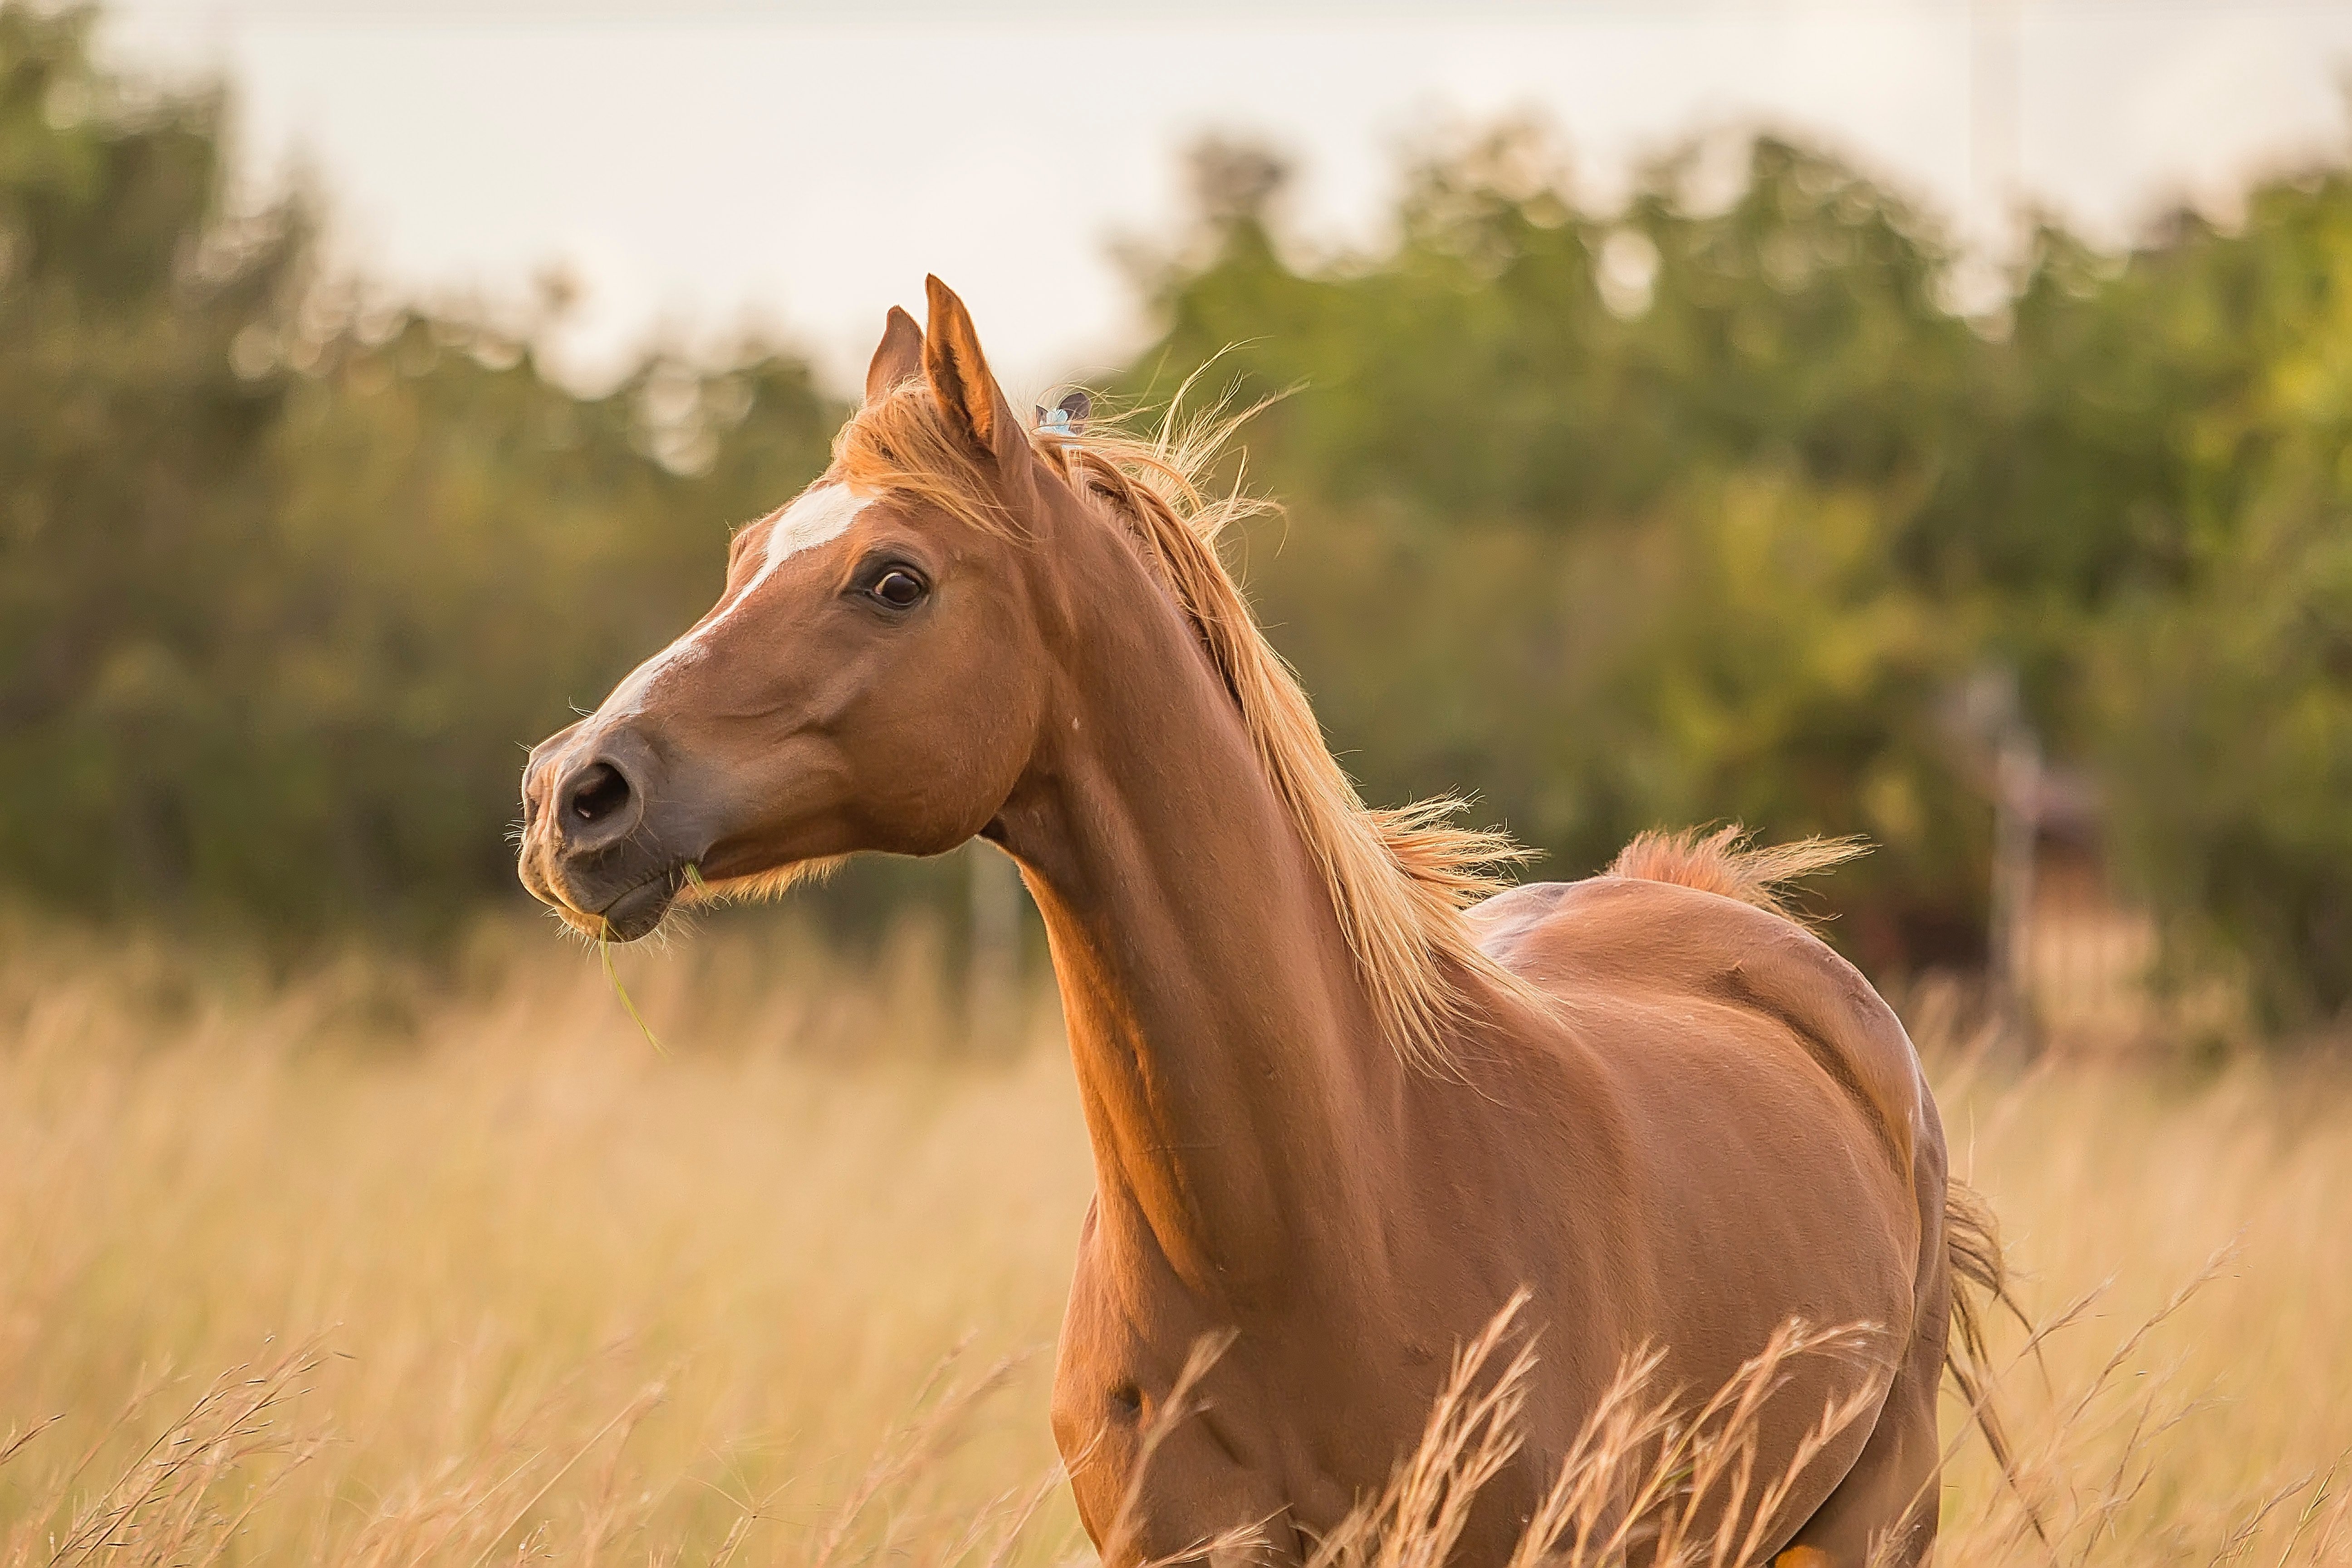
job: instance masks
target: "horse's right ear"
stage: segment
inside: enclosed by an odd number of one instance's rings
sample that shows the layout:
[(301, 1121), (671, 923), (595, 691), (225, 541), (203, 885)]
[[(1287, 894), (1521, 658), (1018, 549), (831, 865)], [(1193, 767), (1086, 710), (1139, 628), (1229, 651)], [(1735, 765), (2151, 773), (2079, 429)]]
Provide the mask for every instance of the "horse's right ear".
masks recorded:
[(910, 314), (895, 305), (888, 312), (884, 333), (869, 365), (865, 383), (865, 400), (870, 404), (902, 384), (922, 374), (924, 336)]
[(923, 370), (943, 413), (965, 435), (977, 455), (992, 459), (1006, 480), (1016, 481), (1025, 473), (1030, 449), (1025, 424), (1019, 419), (988, 367), (971, 318), (962, 301), (934, 275), (926, 279), (929, 317), (923, 358)]

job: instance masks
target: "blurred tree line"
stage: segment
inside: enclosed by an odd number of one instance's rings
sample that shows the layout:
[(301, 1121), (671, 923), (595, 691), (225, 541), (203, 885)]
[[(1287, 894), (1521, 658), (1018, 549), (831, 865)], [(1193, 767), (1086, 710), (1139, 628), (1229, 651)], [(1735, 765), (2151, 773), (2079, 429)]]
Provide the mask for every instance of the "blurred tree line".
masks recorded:
[[(1840, 941), (1881, 969), (1980, 956), (1991, 819), (1984, 752), (1965, 694), (2007, 670), (2047, 749), (2099, 782), (2115, 873), (2160, 914), (2180, 963), (2231, 965), (2280, 1025), (2339, 1016), (2352, 996), (2352, 168), (2339, 163), (2257, 185), (2228, 227), (2183, 212), (2127, 255), (2103, 254), (2048, 223), (1997, 309), (1956, 307), (1957, 258), (1926, 215), (1834, 158), (1762, 136), (1727, 183), (1704, 143), (1645, 168), (1621, 210), (1581, 208), (1541, 135), (1512, 129), (1413, 169), (1377, 251), (1302, 263), (1280, 226), (1281, 164), (1244, 146), (1200, 153), (1198, 221), (1173, 249), (1137, 264), (1166, 332), (1118, 381), (1147, 399), (1223, 350), (1210, 380), (1244, 398), (1296, 388), (1253, 424), (1250, 479), (1291, 506), (1235, 545), (1276, 641), (1301, 668), (1334, 740), (1375, 800), (1467, 786), (1566, 876), (1589, 871), (1637, 827), (1738, 817), (1767, 834), (1862, 832), (1883, 847), (1832, 885)], [(386, 921), (422, 931), (513, 888), (505, 843), (521, 752), (710, 602), (728, 527), (769, 510), (816, 471), (844, 407), (792, 353), (753, 343), (723, 366), (656, 354), (607, 395), (579, 396), (541, 374), (528, 324), (382, 305), (320, 274), (311, 204), (298, 195), (255, 214), (226, 201), (221, 97), (142, 91), (92, 64), (89, 13), (39, 11), (0, 3), (0, 881), (48, 904), (96, 913), (222, 914), (296, 930)]]
[(1258, 416), (1249, 451), (1254, 480), (1293, 504), (1245, 543), (1255, 594), (1374, 799), (1468, 786), (1566, 875), (1591, 869), (1640, 827), (1736, 818), (1770, 837), (1859, 832), (1881, 847), (1827, 886), (1836, 939), (1881, 973), (1983, 955), (1993, 763), (1972, 695), (2011, 679), (2045, 748), (2096, 784), (2113, 876), (2158, 914), (2175, 971), (2234, 970), (2273, 1026), (2340, 1016), (2352, 998), (2352, 170), (2341, 162), (2253, 187), (2231, 227), (2179, 212), (2129, 255), (2103, 255), (2047, 220), (1997, 309), (1957, 310), (1958, 258), (1927, 217), (1852, 167), (1769, 135), (1753, 139), (1727, 193), (1714, 146), (1696, 142), (1643, 170), (1621, 211), (1584, 211), (1541, 134), (1511, 128), (1412, 171), (1383, 250), (1299, 267), (1280, 243), (1280, 163), (1249, 147), (1207, 147), (1196, 161), (1202, 230), (1149, 273), (1168, 333), (1132, 372), (1132, 387), (1159, 386), (1217, 352), (1244, 399), (1297, 389)]
[(250, 216), (226, 211), (221, 98), (141, 94), (97, 68), (87, 49), (91, 14), (0, 6), (0, 877), (44, 900), (102, 913), (149, 907), (242, 911), (281, 925), (381, 919), (427, 928), (467, 901), (507, 894), (520, 752), (706, 608), (719, 587), (729, 526), (766, 511), (819, 469), (845, 405), (820, 392), (801, 359), (754, 348), (722, 371), (653, 356), (605, 396), (578, 397), (543, 375), (525, 333), (413, 309), (381, 308), (319, 274), (309, 205), (298, 197)]

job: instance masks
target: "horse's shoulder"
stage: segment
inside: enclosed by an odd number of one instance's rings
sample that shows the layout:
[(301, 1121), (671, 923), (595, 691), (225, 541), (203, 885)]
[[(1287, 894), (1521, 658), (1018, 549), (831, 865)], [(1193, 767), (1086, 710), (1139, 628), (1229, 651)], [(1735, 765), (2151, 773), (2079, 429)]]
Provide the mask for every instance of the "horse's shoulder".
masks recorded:
[(1899, 1020), (1858, 970), (1814, 933), (1782, 915), (1715, 893), (1643, 879), (1601, 876), (1576, 882), (1528, 884), (1498, 895), (1471, 911), (1483, 950), (1498, 963), (1546, 992), (1589, 1006), (1616, 998), (1652, 1005), (1700, 1000), (1765, 1016), (1787, 1028), (1821, 1067), (1872, 1111), (1906, 1165), (1932, 1113), (1915, 1049)]

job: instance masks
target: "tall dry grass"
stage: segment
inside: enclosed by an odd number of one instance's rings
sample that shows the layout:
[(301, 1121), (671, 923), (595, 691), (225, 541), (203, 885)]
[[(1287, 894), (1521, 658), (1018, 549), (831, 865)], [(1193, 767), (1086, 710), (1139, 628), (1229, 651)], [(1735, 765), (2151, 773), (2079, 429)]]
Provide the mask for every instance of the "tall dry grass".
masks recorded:
[[(19, 923), (0, 932), (0, 1563), (482, 1564), (496, 1562), (999, 1565), (1083, 1555), (1044, 1426), (1045, 1370), (1090, 1173), (1049, 995), (970, 1040), (935, 947), (913, 932), (873, 960), (849, 963), (787, 928), (745, 923), (663, 952), (623, 954), (621, 973), (668, 1053), (648, 1047), (586, 955), (535, 930), (487, 930), (454, 965), (427, 973), (362, 954), (281, 975), (251, 954), (50, 933)], [(2055, 1068), (2022, 1075), (1954, 1047), (1941, 1074), (1957, 1157), (1999, 1205), (2048, 1331), (2001, 1386), (2046, 1547), (1980, 1450), (1961, 1436), (1945, 1504), (1948, 1563), (2352, 1562), (2338, 1457), (2352, 1445), (2352, 1089), (2329, 1071), (2243, 1062), (2207, 1078)], [(1800, 1337), (1778, 1347), (1698, 1426), (1632, 1370), (1517, 1565), (1609, 1562), (1612, 1531), (1655, 1545), (1706, 1477), (1755, 1499), (1776, 1479), (1739, 1468), (1739, 1418), (1788, 1356), (1834, 1352)], [(1433, 1568), (1482, 1470), (1512, 1441), (1514, 1341), (1497, 1332), (1386, 1496), (1326, 1544), (1326, 1568)], [(1737, 1561), (1742, 1545), (1689, 1527), (1689, 1562)], [(1646, 1481), (1656, 1507), (1623, 1511)]]

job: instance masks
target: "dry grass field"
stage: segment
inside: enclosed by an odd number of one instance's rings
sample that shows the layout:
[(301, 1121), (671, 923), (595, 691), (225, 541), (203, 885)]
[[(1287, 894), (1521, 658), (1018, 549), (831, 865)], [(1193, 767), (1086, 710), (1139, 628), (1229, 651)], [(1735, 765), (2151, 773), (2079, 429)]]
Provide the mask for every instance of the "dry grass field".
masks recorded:
[[(362, 956), (276, 975), (256, 957), (18, 925), (0, 935), (0, 1563), (721, 1563), (990, 1565), (1084, 1558), (1043, 1415), (1047, 1362), (1090, 1172), (1048, 991), (1024, 1022), (968, 1040), (933, 946), (909, 932), (871, 962), (840, 962), (787, 926), (739, 923), (619, 963), (665, 1053), (647, 1045), (588, 955), (536, 928), (487, 928), (452, 965), (427, 973)], [(1946, 1500), (1947, 1563), (2352, 1563), (2352, 1079), (2253, 1060), (2189, 1074), (2063, 1067), (2024, 1074), (1968, 1052), (1926, 1005), (1914, 1028), (1933, 1041), (1957, 1159), (1998, 1205), (2045, 1336), (2001, 1391), (2053, 1545), (2037, 1542), (1975, 1441), (1962, 1437)], [(1444, 1476), (1427, 1477), (1341, 1557), (1414, 1568), (1442, 1554)], [(1453, 1412), (1465, 1455), (1495, 1439), (1499, 1409)]]

